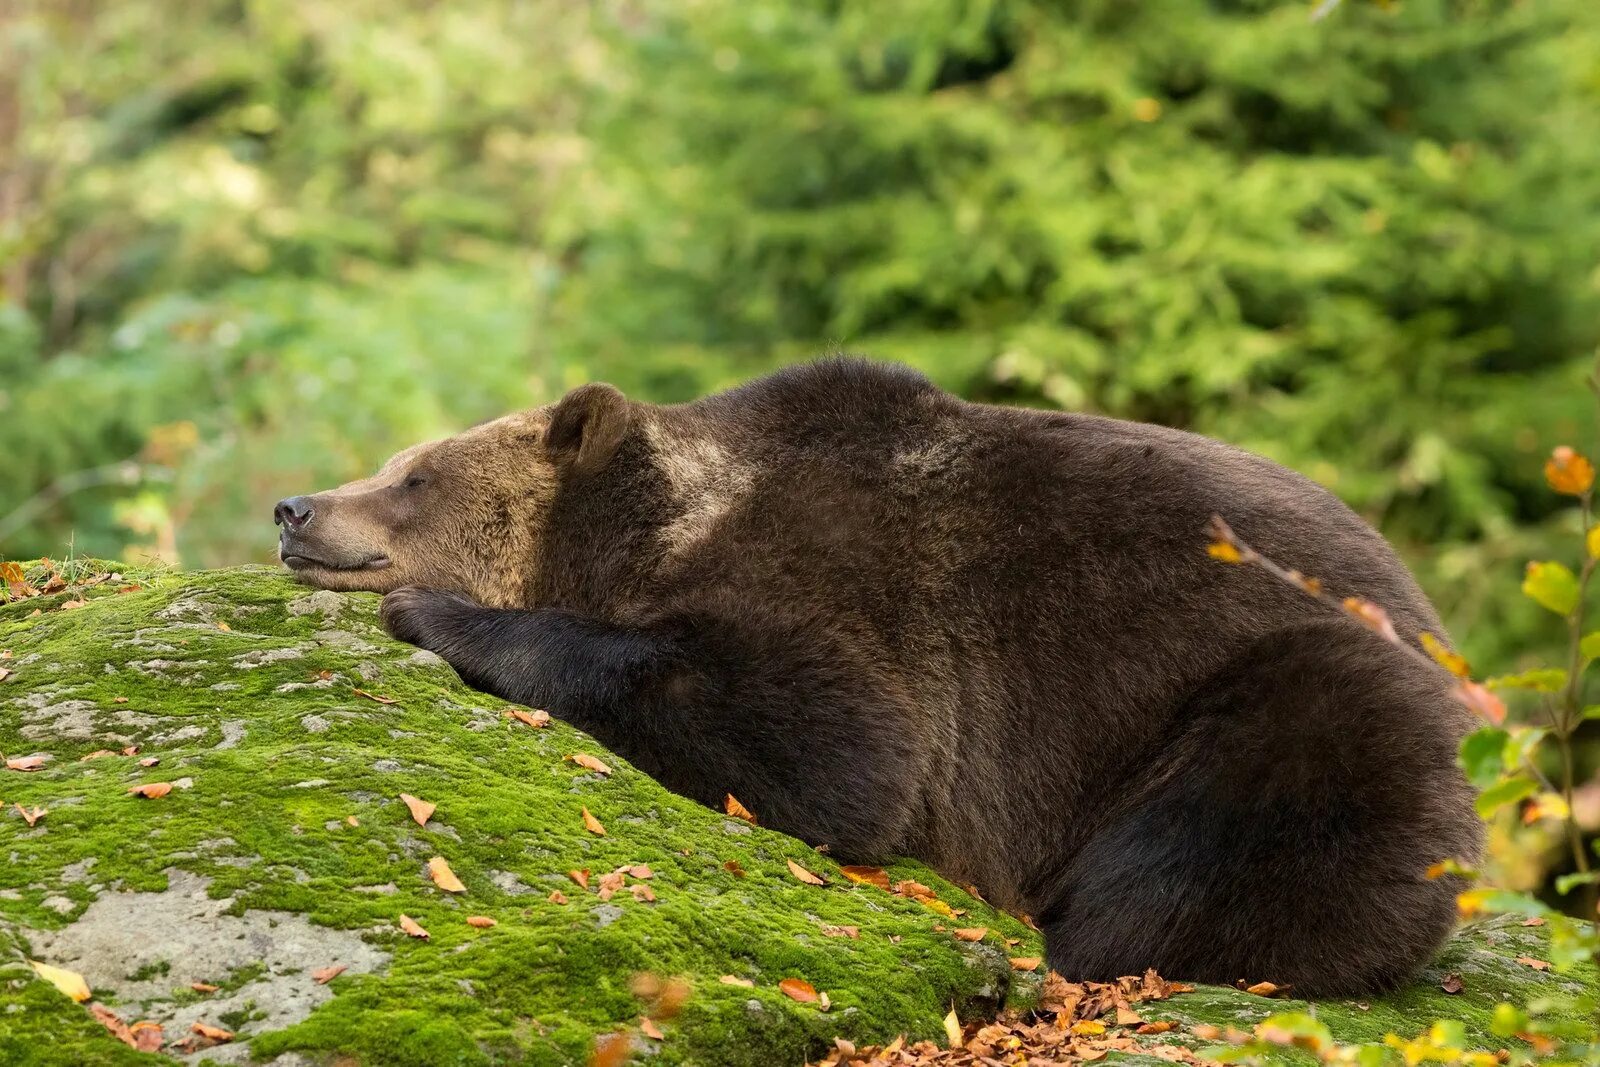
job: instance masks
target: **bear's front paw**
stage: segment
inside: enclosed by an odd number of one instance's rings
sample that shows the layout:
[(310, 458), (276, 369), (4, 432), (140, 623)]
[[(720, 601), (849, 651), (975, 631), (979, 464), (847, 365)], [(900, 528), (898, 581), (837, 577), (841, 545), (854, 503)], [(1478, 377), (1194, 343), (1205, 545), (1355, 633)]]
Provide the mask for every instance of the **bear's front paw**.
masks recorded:
[(397, 639), (442, 654), (449, 645), (451, 634), (459, 628), (461, 609), (476, 607), (469, 600), (453, 593), (416, 586), (405, 586), (388, 593), (383, 599), (380, 611), (381, 620), (389, 633)]

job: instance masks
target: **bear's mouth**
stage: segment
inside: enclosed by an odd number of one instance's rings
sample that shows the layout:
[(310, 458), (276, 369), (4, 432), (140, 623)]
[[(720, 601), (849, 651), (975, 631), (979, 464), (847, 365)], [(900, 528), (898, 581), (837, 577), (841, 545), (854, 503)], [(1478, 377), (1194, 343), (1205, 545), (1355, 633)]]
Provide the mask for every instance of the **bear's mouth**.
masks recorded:
[(377, 555), (355, 563), (335, 563), (309, 556), (298, 552), (280, 555), (281, 562), (292, 570), (319, 569), (333, 571), (353, 571), (376, 570), (387, 568), (391, 562), (387, 556)]

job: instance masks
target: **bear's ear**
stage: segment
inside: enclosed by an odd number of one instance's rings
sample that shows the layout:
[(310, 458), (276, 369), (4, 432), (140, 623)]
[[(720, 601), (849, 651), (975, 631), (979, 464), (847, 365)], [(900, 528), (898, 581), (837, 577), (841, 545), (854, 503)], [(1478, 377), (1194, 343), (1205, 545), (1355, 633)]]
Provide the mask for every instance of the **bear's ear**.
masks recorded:
[(552, 457), (580, 472), (590, 472), (603, 468), (620, 445), (628, 425), (629, 407), (626, 397), (616, 388), (606, 384), (595, 383), (578, 387), (567, 394), (555, 407), (545, 434), (545, 444)]

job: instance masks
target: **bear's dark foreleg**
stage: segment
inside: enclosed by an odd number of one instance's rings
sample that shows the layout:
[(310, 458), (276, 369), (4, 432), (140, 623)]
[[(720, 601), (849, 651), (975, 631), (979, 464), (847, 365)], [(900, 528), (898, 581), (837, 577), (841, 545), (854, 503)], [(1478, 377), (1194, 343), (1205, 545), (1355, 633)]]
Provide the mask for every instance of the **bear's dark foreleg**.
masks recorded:
[(729, 792), (758, 814), (761, 823), (831, 848), (840, 858), (866, 859), (904, 850), (923, 804), (918, 792), (932, 758), (911, 699), (854, 643), (839, 643), (833, 629), (746, 605), (739, 613), (664, 620), (650, 627), (626, 628), (556, 610), (491, 609), (448, 592), (406, 587), (386, 596), (381, 613), (391, 634), (443, 656), (469, 685), (509, 700), (542, 708), (589, 733), (675, 791), (719, 809)]
[(1308, 996), (1368, 992), (1393, 986), (1411, 977), (1445, 938), (1455, 919), (1456, 877), (1427, 878), (1427, 867), (1446, 859), (1476, 860), (1483, 832), (1454, 753), (1462, 714), (1449, 695), (1449, 678), (1343, 619), (1268, 636), (1245, 650), (1185, 702), (1169, 739), (1061, 876), (1051, 904), (1038, 912), (1047, 936), (1050, 964), (1069, 979), (1111, 979), (1154, 967), (1170, 979), (1221, 982), (1268, 980)]

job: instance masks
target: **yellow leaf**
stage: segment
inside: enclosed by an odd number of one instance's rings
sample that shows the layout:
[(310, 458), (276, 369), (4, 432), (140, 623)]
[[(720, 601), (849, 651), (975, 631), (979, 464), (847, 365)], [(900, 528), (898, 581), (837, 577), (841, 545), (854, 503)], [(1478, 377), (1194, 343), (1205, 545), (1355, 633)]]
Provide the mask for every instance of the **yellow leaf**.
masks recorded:
[(431, 878), (440, 889), (452, 893), (464, 893), (466, 889), (465, 885), (460, 881), (444, 858), (436, 856), (428, 860), (428, 870)]
[(1072, 1025), (1071, 1030), (1073, 1034), (1081, 1036), (1090, 1036), (1103, 1035), (1106, 1030), (1105, 1024), (1094, 1020), (1081, 1020)]
[(890, 889), (890, 882), (887, 874), (881, 868), (866, 866), (843, 866), (840, 871), (848, 879), (859, 884), (873, 885), (886, 891)]
[(719, 978), (720, 983), (726, 985), (744, 988), (753, 988), (755, 983), (750, 979), (732, 975), (724, 975)]
[(31, 960), (30, 964), (39, 976), (53, 985), (62, 993), (74, 1001), (80, 1003), (88, 1000), (92, 993), (84, 978), (79, 973)]
[(1420, 635), (1420, 641), (1425, 651), (1438, 663), (1457, 678), (1466, 679), (1470, 677), (1470, 668), (1465, 658), (1448, 647), (1432, 633), (1424, 631)]
[(1242, 555), (1234, 545), (1220, 540), (1209, 544), (1207, 548), (1208, 555), (1212, 558), (1227, 563), (1242, 563)]
[(791, 874), (801, 882), (811, 885), (820, 886), (826, 884), (823, 878), (811, 872), (791, 859), (786, 859), (786, 863)]
[(961, 1024), (954, 1007), (945, 1017), (943, 1022), (950, 1048), (961, 1048), (963, 1043), (963, 1036)]

